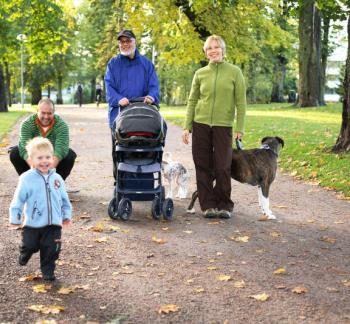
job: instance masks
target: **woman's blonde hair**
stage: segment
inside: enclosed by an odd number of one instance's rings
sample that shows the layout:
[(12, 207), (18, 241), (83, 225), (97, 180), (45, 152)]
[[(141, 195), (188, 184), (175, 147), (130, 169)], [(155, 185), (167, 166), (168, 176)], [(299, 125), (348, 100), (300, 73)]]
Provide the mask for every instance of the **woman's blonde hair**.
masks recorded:
[(33, 158), (38, 152), (47, 152), (51, 154), (52, 156), (54, 151), (52, 143), (46, 138), (40, 137), (35, 137), (28, 142), (26, 146), (26, 150), (28, 154), (29, 158)]
[(210, 35), (206, 40), (203, 47), (205, 54), (209, 46), (209, 43), (214, 40), (217, 42), (222, 50), (223, 54), (223, 56), (225, 56), (226, 50), (226, 46), (225, 42), (221, 36), (215, 35)]

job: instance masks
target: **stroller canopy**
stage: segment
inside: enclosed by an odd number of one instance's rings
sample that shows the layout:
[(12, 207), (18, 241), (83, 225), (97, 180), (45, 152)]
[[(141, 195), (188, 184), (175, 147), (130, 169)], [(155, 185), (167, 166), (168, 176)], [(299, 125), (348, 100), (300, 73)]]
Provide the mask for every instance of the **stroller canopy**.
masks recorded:
[(159, 112), (154, 106), (149, 105), (142, 103), (137, 102), (130, 105), (123, 109), (118, 116), (115, 122), (115, 131), (120, 137), (124, 137), (129, 134), (138, 133), (151, 134), (156, 137), (163, 135), (165, 138), (164, 129), (164, 121)]

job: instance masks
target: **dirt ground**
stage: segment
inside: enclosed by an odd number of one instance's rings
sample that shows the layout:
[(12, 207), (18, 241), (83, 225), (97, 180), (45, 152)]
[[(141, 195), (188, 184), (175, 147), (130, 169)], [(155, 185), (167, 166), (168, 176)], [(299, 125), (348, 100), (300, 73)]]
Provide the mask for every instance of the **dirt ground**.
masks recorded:
[[(261, 221), (256, 188), (233, 182), (234, 218), (227, 220), (208, 220), (203, 218), (196, 204), (196, 215), (185, 214), (189, 199), (175, 199), (174, 219), (170, 222), (156, 221), (151, 218), (151, 202), (133, 203), (133, 215), (128, 222), (114, 221), (107, 216), (107, 205), (112, 197), (113, 187), (110, 135), (106, 120), (108, 115), (104, 109), (58, 107), (58, 113), (69, 123), (71, 132), (71, 146), (79, 156), (71, 175), (67, 180), (67, 187), (81, 191), (70, 194), (74, 211), (74, 224), (63, 231), (63, 249), (56, 269), (57, 281), (43, 293), (36, 292), (37, 286), (45, 283), (40, 279), (25, 282), (19, 279), (39, 272), (39, 258), (36, 254), (25, 267), (20, 267), (17, 262), (20, 231), (10, 230), (8, 223), (8, 209), (18, 178), (8, 159), (5, 146), (0, 149), (0, 323), (239, 323), (350, 323), (350, 202), (342, 199), (334, 192), (324, 190), (317, 186), (303, 183), (283, 174), (279, 173), (271, 189), (270, 199), (271, 209), (277, 217), (277, 221)], [(172, 151), (173, 159), (181, 162), (189, 169), (191, 176), (190, 193), (196, 187), (190, 147), (180, 143), (181, 129), (170, 124), (165, 151)], [(36, 312), (27, 308), (34, 305), (61, 306), (65, 309), (57, 314)], [(15, 144), (18, 137), (18, 124), (5, 142)], [(169, 305), (169, 314), (164, 306)]]

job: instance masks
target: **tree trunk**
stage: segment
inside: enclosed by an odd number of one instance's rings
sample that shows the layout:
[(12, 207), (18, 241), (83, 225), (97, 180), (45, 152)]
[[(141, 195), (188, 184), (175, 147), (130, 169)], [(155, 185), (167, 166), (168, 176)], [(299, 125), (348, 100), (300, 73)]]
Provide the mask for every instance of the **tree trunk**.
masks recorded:
[(344, 92), (343, 105), (342, 118), (342, 122), (340, 132), (337, 139), (336, 143), (332, 149), (333, 152), (339, 152), (350, 151), (350, 88), (350, 30), (350, 14), (348, 20), (347, 30), (348, 40), (348, 47), (346, 65), (344, 83), (343, 81)]
[(320, 14), (315, 4), (315, 0), (303, 0), (300, 8), (299, 23), (299, 100), (298, 105), (302, 107), (320, 106), (320, 47)]
[(284, 102), (284, 82), (286, 74), (286, 69), (287, 59), (283, 56), (285, 55), (281, 54), (277, 56), (273, 72), (273, 83), (271, 97), (271, 102)]
[(90, 101), (91, 103), (95, 102), (96, 96), (96, 78), (94, 78), (90, 80), (91, 91), (90, 92)]
[(257, 74), (256, 69), (256, 59), (254, 58), (252, 58), (248, 66), (248, 80), (247, 95), (247, 99), (249, 103), (256, 103), (257, 100), (256, 91)]
[(7, 101), (9, 106), (11, 107), (12, 106), (12, 102), (11, 85), (11, 75), (9, 71), (9, 67), (8, 62), (5, 62), (5, 75), (6, 85)]
[(57, 85), (58, 87), (56, 103), (59, 104), (63, 104), (62, 87), (63, 79), (62, 75), (58, 75), (57, 81)]
[(31, 91), (32, 98), (31, 99), (31, 104), (33, 105), (37, 105), (40, 100), (41, 100), (42, 96), (42, 90), (40, 86), (35, 86)]
[(322, 22), (323, 20), (323, 25), (322, 32), (323, 30), (322, 38), (321, 57), (321, 61), (320, 82), (320, 105), (326, 105), (324, 97), (325, 93), (326, 81), (326, 76), (327, 60), (329, 56), (329, 36), (330, 22), (330, 18), (326, 17), (323, 17)]
[(0, 62), (0, 112), (8, 112), (7, 102), (6, 97), (6, 91), (4, 75), (3, 68), (3, 66)]
[(48, 98), (51, 98), (51, 88), (49, 84), (47, 90), (48, 94)]

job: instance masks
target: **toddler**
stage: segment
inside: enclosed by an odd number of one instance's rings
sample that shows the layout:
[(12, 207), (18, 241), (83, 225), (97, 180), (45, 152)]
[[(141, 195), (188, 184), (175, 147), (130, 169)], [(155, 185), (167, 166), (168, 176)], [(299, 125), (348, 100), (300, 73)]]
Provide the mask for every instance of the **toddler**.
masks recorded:
[(36, 137), (29, 141), (26, 147), (32, 168), (22, 174), (19, 178), (19, 182), (9, 209), (10, 216), (9, 217), (10, 224), (23, 226), (22, 237), (22, 242), (20, 249), (19, 264), (23, 266), (27, 264), (33, 253), (40, 251), (40, 265), (42, 274), (44, 280), (51, 281), (55, 280), (54, 269), (55, 271), (55, 262), (58, 258), (61, 247), (61, 231), (62, 225), (69, 225), (71, 221), (72, 208), (68, 197), (62, 177), (52, 169), (53, 155), (53, 147), (48, 139), (41, 137)]

